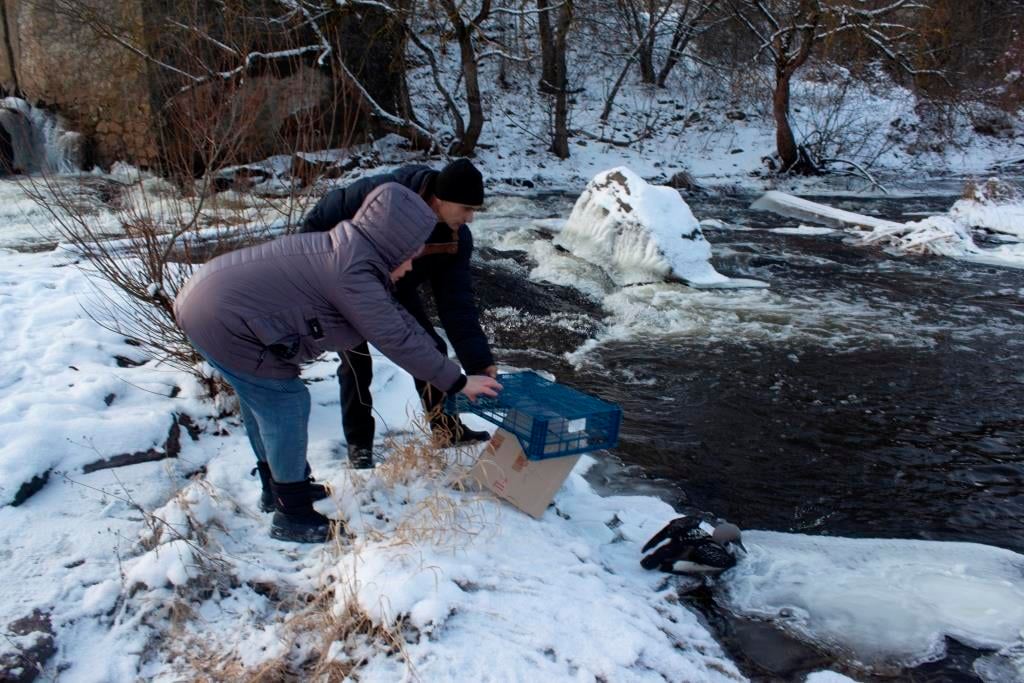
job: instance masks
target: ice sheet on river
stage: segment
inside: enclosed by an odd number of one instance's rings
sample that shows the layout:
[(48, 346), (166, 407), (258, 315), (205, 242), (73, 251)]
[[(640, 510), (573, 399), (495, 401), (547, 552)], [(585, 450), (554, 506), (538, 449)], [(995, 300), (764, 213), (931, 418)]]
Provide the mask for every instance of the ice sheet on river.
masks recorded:
[[(555, 243), (574, 255), (600, 267), (617, 286), (658, 282), (674, 277), (696, 286), (726, 287), (737, 282), (717, 272), (710, 262), (711, 248), (690, 208), (675, 189), (650, 185), (628, 168), (618, 167), (600, 173), (594, 177), (577, 200), (570, 217), (555, 239)], [(764, 286), (747, 281), (747, 285)]]
[[(1018, 195), (997, 197), (985, 193), (991, 182), (974, 191), (974, 196), (958, 200), (946, 214), (927, 217), (922, 220), (904, 223), (846, 211), (776, 191), (767, 192), (752, 204), (751, 209), (768, 211), (800, 220), (853, 230), (863, 244), (878, 244), (896, 253), (930, 254), (976, 262), (1024, 269), (1024, 207), (1024, 199)], [(975, 231), (984, 236), (1004, 243), (994, 247), (979, 246), (975, 239)]]
[(873, 668), (914, 665), (943, 657), (946, 636), (977, 648), (999, 650), (1020, 644), (1024, 625), (1024, 555), (980, 544), (907, 540), (849, 539), (753, 531), (743, 534), (748, 556), (723, 578), (723, 598), (729, 608), (741, 614), (771, 620), (800, 637)]

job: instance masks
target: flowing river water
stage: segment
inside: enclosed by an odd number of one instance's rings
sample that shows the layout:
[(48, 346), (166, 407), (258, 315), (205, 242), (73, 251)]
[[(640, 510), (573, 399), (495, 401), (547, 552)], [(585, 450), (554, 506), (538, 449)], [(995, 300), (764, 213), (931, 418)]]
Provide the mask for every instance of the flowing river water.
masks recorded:
[[(693, 290), (669, 284), (613, 292), (599, 305), (570, 288), (547, 285), (532, 290), (501, 284), (504, 273), (524, 274), (539, 254), (551, 254), (562, 265), (545, 266), (546, 277), (588, 291), (603, 286), (585, 265), (544, 245), (544, 231), (529, 227), (530, 218), (568, 217), (573, 196), (498, 200), (474, 227), (486, 267), (476, 278), (498, 352), (509, 363), (550, 368), (561, 380), (620, 404), (625, 414), (619, 448), (592, 473), (600, 487), (617, 492), (655, 492), (680, 509), (691, 506), (718, 514), (745, 527), (822, 535), (980, 542), (1024, 553), (1024, 363), (1024, 270), (991, 267), (936, 257), (896, 256), (849, 242), (842, 233), (808, 235), (773, 232), (796, 225), (792, 220), (748, 210), (752, 196), (687, 198), (697, 218), (719, 218), (724, 226), (705, 230), (720, 273), (769, 282), (768, 290)], [(737, 618), (718, 608), (711, 595), (688, 598), (705, 616), (732, 655), (754, 680), (797, 680), (820, 666), (844, 666), (764, 625)], [(955, 196), (905, 198), (824, 198), (818, 200), (845, 209), (904, 221), (947, 210)], [(970, 667), (978, 652), (951, 642), (947, 659), (899, 673), (912, 680), (977, 680)], [(539, 311), (526, 302), (550, 296)]]

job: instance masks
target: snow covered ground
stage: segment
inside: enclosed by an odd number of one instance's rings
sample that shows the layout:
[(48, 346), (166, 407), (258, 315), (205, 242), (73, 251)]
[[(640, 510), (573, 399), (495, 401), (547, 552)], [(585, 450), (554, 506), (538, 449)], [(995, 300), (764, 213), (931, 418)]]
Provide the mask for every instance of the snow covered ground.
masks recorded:
[[(271, 541), (267, 516), (257, 512), (258, 484), (248, 473), (253, 458), (238, 419), (205, 400), (199, 382), (185, 373), (144, 360), (137, 347), (89, 318), (94, 287), (65, 250), (30, 253), (0, 248), (0, 324), (6, 343), (0, 349), (0, 574), (0, 624), (9, 630), (0, 655), (10, 658), (53, 640), (56, 650), (45, 671), (68, 681), (175, 680), (201, 675), (229, 679), (287, 668), (310, 675), (358, 674), (360, 680), (744, 680), (743, 675), (677, 593), (678, 581), (639, 568), (639, 546), (677, 513), (652, 496), (598, 496), (584, 476), (593, 459), (583, 458), (542, 520), (535, 521), (491, 497), (459, 486), (472, 453), (448, 453), (444, 459), (406, 446), (370, 475), (345, 469), (332, 356), (305, 371), (314, 398), (309, 457), (315, 473), (334, 488), (324, 512), (346, 518), (357, 538), (351, 546), (308, 547)], [(820, 647), (869, 666), (917, 662), (941, 655), (944, 634), (995, 652), (975, 667), (991, 682), (1024, 671), (1022, 556), (977, 545), (890, 540), (815, 539), (787, 534), (748, 532), (749, 556), (721, 579), (721, 595), (735, 612), (773, 621)], [(712, 290), (694, 292), (669, 282), (619, 290), (579, 257), (570, 268), (553, 266), (554, 252), (531, 251), (542, 269), (581, 274), (575, 282), (603, 298), (619, 334), (673, 333), (667, 314), (690, 298), (723, 297)], [(411, 378), (379, 357), (373, 385), (381, 430), (401, 439), (416, 434), (416, 402)], [(808, 302), (783, 302), (769, 290), (748, 290), (735, 306), (805, 308)], [(522, 226), (487, 238), (508, 246), (551, 243), (529, 238), (532, 222), (525, 218)], [(38, 217), (21, 217), (17, 185), (0, 183), (13, 216), (50, 235)], [(155, 461), (109, 468), (115, 456), (150, 452)], [(833, 671), (808, 677), (812, 681), (845, 680)], [(177, 457), (161, 458), (177, 431)], [(11, 625), (36, 613), (35, 626)], [(12, 233), (12, 243), (24, 245), (25, 231)], [(502, 210), (515, 214), (516, 198), (509, 198)], [(678, 326), (694, 322), (680, 313)]]
[[(268, 537), (268, 517), (257, 510), (258, 486), (248, 473), (253, 455), (235, 417), (217, 418), (193, 377), (160, 366), (119, 367), (115, 357), (137, 358), (137, 349), (90, 320), (81, 307), (91, 286), (62, 252), (27, 254), (0, 251), (0, 291), (5, 339), (0, 419), (1, 547), (0, 615), (6, 624), (40, 609), (50, 620), (59, 652), (47, 667), (65, 680), (175, 679), (189, 671), (238, 672), (283, 660), (294, 666), (311, 657), (322, 667), (358, 668), (361, 680), (389, 680), (413, 673), (428, 680), (648, 679), (741, 680), (738, 672), (694, 615), (676, 601), (663, 577), (641, 570), (636, 551), (674, 512), (654, 498), (599, 498), (583, 479), (586, 463), (579, 466), (541, 523), (487, 496), (451, 488), (465, 470), (467, 455), (431, 474), (426, 462), (385, 465), (370, 475), (352, 473), (338, 458), (340, 430), (333, 359), (325, 359), (308, 370), (314, 402), (310, 457), (315, 472), (335, 489), (324, 509), (343, 515), (358, 538), (352, 547), (310, 547), (278, 543)], [(381, 423), (394, 433), (414, 431), (415, 394), (411, 379), (381, 357), (373, 382)], [(82, 469), (119, 454), (165, 448), (169, 426), (186, 413), (199, 429), (193, 440), (184, 428), (176, 458), (84, 473)], [(42, 489), (17, 508), (10, 505), (21, 484), (36, 475), (49, 477)], [(3, 644), (6, 654), (39, 638), (30, 633)], [(312, 623), (336, 625), (336, 633), (313, 628)]]
[[(680, 63), (663, 89), (640, 84), (634, 73), (627, 78), (607, 121), (600, 120), (605, 98), (622, 65), (622, 56), (601, 50), (576, 49), (571, 56), (570, 157), (560, 161), (544, 151), (550, 144), (551, 101), (536, 95), (536, 73), (513, 71), (506, 88), (498, 85), (498, 60), (483, 60), (480, 65), (486, 120), (475, 159), (488, 179), (503, 190), (514, 191), (527, 187), (577, 190), (602, 170), (625, 165), (647, 180), (663, 184), (684, 170), (700, 185), (709, 188), (800, 191), (806, 188), (829, 192), (830, 180), (770, 177), (764, 159), (775, 153), (775, 130), (771, 115), (770, 73), (756, 74), (752, 69), (738, 75), (741, 81), (693, 63)], [(798, 71), (791, 91), (791, 120), (798, 143), (816, 145), (820, 156), (847, 159), (864, 168), (891, 191), (933, 192), (944, 176), (987, 176), (997, 164), (1024, 157), (1024, 124), (1007, 137), (984, 136), (973, 130), (969, 107), (951, 114), (946, 126), (919, 104), (912, 93), (883, 76), (871, 83), (861, 82), (841, 68)], [(437, 93), (428, 64), (410, 70), (410, 85), (422, 122), (443, 133), (450, 130), (449, 115)], [(447, 88), (456, 87), (460, 77), (457, 51), (437, 51)], [(831, 185), (835, 192), (876, 190), (868, 180), (848, 178)]]

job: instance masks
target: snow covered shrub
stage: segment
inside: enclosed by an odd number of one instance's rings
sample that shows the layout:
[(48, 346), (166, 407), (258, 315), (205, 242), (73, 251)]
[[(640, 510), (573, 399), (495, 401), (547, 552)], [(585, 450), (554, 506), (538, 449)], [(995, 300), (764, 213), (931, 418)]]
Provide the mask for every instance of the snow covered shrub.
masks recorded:
[(985, 181), (970, 180), (965, 184), (963, 192), (963, 199), (985, 204), (1019, 202), (1024, 200), (1024, 189), (1014, 183), (996, 178), (990, 178)]
[(487, 514), (481, 497), (470, 494), (479, 487), (469, 475), (469, 469), (474, 464), (479, 446), (438, 448), (438, 438), (447, 438), (445, 434), (431, 433), (427, 418), (417, 421), (421, 434), (400, 441), (392, 439), (387, 443), (388, 459), (376, 469), (382, 483), (399, 496), (398, 515), (385, 533), (374, 534), (374, 538), (396, 545), (411, 545), (425, 543), (440, 547), (462, 547), (494, 522)]
[(288, 627), (297, 641), (305, 640), (306, 660), (301, 666), (311, 680), (340, 681), (358, 679), (359, 670), (374, 657), (383, 652), (389, 655), (398, 655), (412, 673), (412, 664), (405, 650), (405, 642), (402, 632), (405, 626), (405, 619), (400, 617), (391, 623), (374, 619), (360, 603), (355, 576), (328, 582), (328, 586), (294, 617), (288, 621)]
[(909, 114), (913, 99), (911, 94), (891, 84), (880, 92), (880, 78), (871, 83), (859, 80), (848, 70), (836, 64), (819, 64), (809, 73), (807, 78), (795, 83), (793, 88), (794, 112), (792, 116), (795, 129), (802, 138), (800, 143), (816, 161), (826, 166), (830, 163), (845, 162), (867, 168), (895, 145), (895, 140), (887, 134), (890, 129), (890, 121), (900, 116)]

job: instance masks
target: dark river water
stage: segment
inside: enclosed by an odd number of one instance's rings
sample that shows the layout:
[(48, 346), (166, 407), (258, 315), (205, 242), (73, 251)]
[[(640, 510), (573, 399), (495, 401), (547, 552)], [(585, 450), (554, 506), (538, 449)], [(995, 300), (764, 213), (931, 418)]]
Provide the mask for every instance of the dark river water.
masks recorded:
[[(763, 304), (737, 307), (730, 300), (747, 294), (716, 293), (699, 312), (707, 332), (640, 332), (625, 339), (602, 341), (580, 364), (550, 352), (542, 361), (564, 381), (620, 404), (625, 412), (617, 464), (596, 471), (597, 484), (616, 491), (651, 489), (676, 506), (706, 509), (748, 528), (853, 537), (881, 537), (980, 542), (1024, 553), (1024, 272), (933, 257), (890, 256), (878, 248), (848, 244), (841, 233), (811, 236), (774, 233), (771, 228), (796, 225), (796, 221), (746, 209), (753, 197), (686, 198), (696, 216), (756, 229), (705, 229), (720, 273), (769, 282), (771, 295)], [(797, 680), (821, 665), (842, 666), (770, 629), (722, 614), (708, 597), (693, 600), (748, 675), (758, 680)], [(951, 197), (818, 200), (841, 208), (901, 220), (916, 220), (922, 212), (943, 213), (956, 199)], [(977, 680), (969, 667), (977, 653), (953, 644), (946, 660), (899, 674), (905, 680)], [(572, 198), (545, 198), (551, 216), (568, 216)], [(529, 364), (522, 351), (510, 354)]]

